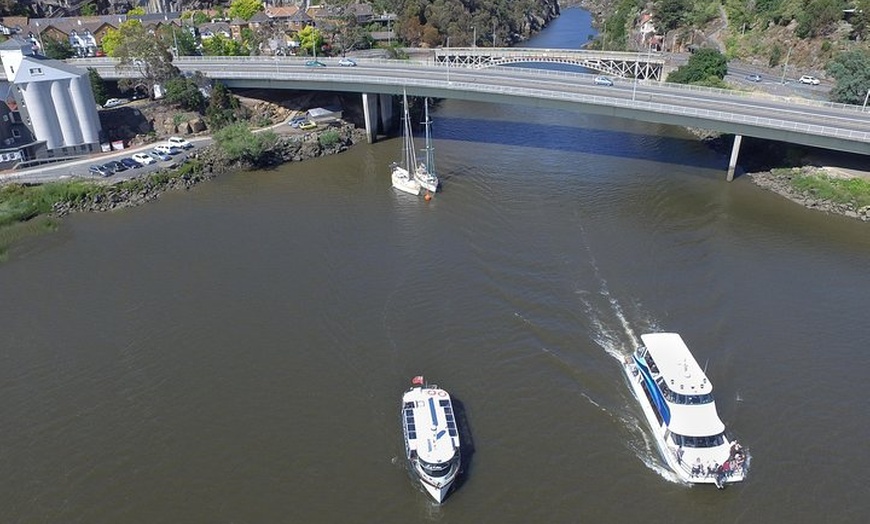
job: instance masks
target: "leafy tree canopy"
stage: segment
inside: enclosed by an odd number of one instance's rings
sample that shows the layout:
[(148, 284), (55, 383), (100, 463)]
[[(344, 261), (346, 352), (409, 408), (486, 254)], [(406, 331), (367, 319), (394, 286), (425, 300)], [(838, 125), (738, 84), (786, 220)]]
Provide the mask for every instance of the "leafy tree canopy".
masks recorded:
[(300, 48), (308, 54), (315, 54), (315, 49), (321, 49), (323, 44), (323, 37), (321, 32), (313, 26), (306, 26), (306, 27), (297, 32), (297, 37), (300, 43)]
[(88, 68), (88, 78), (96, 103), (102, 106), (108, 98), (106, 93), (105, 82), (94, 68)]
[(835, 57), (828, 65), (826, 70), (836, 81), (836, 85), (830, 93), (831, 101), (859, 105), (863, 103), (870, 86), (870, 51), (864, 50), (855, 50), (842, 53)]
[(75, 56), (75, 52), (68, 40), (59, 40), (52, 38), (46, 38), (44, 41), (44, 45), (43, 54), (49, 58), (59, 60), (64, 60)]
[(250, 54), (250, 50), (242, 43), (230, 38), (225, 37), (217, 33), (213, 37), (202, 40), (203, 53), (212, 56), (245, 56)]
[(232, 0), (229, 8), (228, 13), (231, 18), (240, 18), (244, 20), (248, 20), (259, 11), (263, 9), (263, 4), (261, 0)]
[(215, 133), (214, 138), (220, 149), (230, 161), (241, 161), (255, 164), (263, 157), (264, 153), (274, 145), (277, 139), (276, 135), (272, 131), (254, 134), (244, 123), (239, 122), (227, 126)]
[(167, 101), (178, 104), (185, 110), (200, 112), (203, 108), (205, 103), (205, 99), (195, 82), (185, 77), (178, 76), (168, 80), (165, 84), (165, 94)]
[(120, 66), (125, 67), (131, 67), (144, 79), (151, 84), (160, 83), (178, 75), (180, 71), (172, 65), (172, 56), (169, 50), (170, 44), (165, 39), (165, 34), (155, 33), (144, 27), (139, 20), (132, 19), (121, 23), (117, 30), (108, 30), (101, 43), (106, 54), (120, 59)]
[(690, 57), (687, 64), (670, 73), (667, 78), (668, 82), (687, 84), (717, 84), (716, 80), (721, 81), (727, 73), (727, 61), (724, 55), (717, 50), (705, 48), (699, 50)]

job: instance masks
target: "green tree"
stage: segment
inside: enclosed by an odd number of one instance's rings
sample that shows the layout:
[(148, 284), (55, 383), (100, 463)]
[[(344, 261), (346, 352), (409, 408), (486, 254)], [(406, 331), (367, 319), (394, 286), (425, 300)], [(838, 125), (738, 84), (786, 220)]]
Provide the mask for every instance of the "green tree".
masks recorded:
[(140, 20), (132, 19), (121, 23), (117, 30), (110, 29), (102, 40), (101, 44), (105, 53), (109, 56), (119, 58), (120, 66), (132, 68), (149, 85), (161, 83), (179, 75), (179, 70), (172, 65), (172, 56), (169, 50), (171, 44), (165, 40), (165, 34), (151, 32), (141, 24)]
[(301, 50), (307, 54), (315, 54), (315, 50), (321, 50), (323, 43), (323, 37), (321, 32), (312, 26), (307, 26), (297, 32), (297, 38), (299, 41)]
[(242, 43), (219, 34), (217, 34), (202, 41), (203, 53), (212, 56), (246, 56), (250, 54), (250, 50)]
[(229, 8), (228, 13), (231, 18), (240, 18), (244, 20), (248, 20), (259, 11), (263, 9), (263, 4), (261, 0), (232, 0)]
[(668, 82), (688, 84), (720, 85), (721, 81), (727, 73), (727, 62), (726, 57), (717, 50), (706, 48), (699, 50), (690, 57), (687, 64), (670, 73), (667, 78)]
[(237, 118), (237, 113), (240, 107), (238, 99), (232, 95), (225, 85), (219, 82), (215, 82), (210, 94), (206, 111), (206, 117), (209, 127), (216, 131), (234, 122)]
[(125, 13), (129, 16), (142, 16), (146, 14), (146, 12), (144, 8), (140, 7), (135, 7), (129, 10)]
[(796, 32), (797, 36), (803, 38), (821, 35), (827, 33), (829, 29), (833, 27), (836, 22), (842, 19), (844, 5), (843, 0), (809, 0), (805, 7), (797, 16), (798, 26)]
[(93, 16), (98, 14), (98, 9), (94, 2), (88, 2), (81, 6), (80, 10), (81, 16)]
[(681, 25), (686, 14), (692, 9), (689, 0), (658, 0), (655, 5), (655, 19), (658, 30), (663, 32), (675, 29)]
[(64, 60), (75, 56), (75, 52), (68, 40), (59, 40), (52, 38), (47, 38), (43, 41), (45, 45), (43, 50), (44, 56), (53, 59), (60, 60)]
[(88, 78), (96, 103), (102, 106), (108, 98), (106, 93), (105, 82), (99, 74), (94, 68), (88, 68)]
[(836, 79), (836, 84), (830, 93), (830, 99), (835, 102), (850, 104), (862, 104), (870, 88), (870, 51), (864, 50), (855, 50), (842, 53), (835, 57), (826, 67), (827, 72)]
[(256, 165), (274, 145), (277, 139), (276, 135), (272, 132), (266, 132), (254, 134), (244, 123), (239, 122), (227, 126), (214, 133), (214, 138), (220, 149), (229, 161), (239, 161), (246, 162)]
[(195, 82), (182, 76), (178, 76), (170, 79), (165, 82), (165, 95), (168, 102), (177, 104), (186, 110), (201, 112), (204, 106), (205, 99)]
[(175, 56), (192, 56), (198, 54), (197, 42), (192, 33), (186, 27), (176, 27), (173, 23), (163, 27), (162, 39), (166, 42), (172, 42), (172, 49), (178, 48), (175, 52)]

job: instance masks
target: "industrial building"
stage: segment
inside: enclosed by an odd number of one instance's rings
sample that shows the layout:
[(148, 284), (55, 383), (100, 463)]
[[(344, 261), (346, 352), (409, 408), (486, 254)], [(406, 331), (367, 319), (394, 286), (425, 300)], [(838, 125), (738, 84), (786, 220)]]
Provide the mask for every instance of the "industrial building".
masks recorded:
[(0, 94), (5, 95), (5, 107), (0, 107), (0, 168), (8, 168), (10, 163), (21, 166), (32, 165), (80, 156), (100, 151), (101, 127), (87, 71), (60, 61), (48, 59), (36, 53), (30, 40), (12, 38), (0, 44), (0, 58), (7, 83), (0, 82)]

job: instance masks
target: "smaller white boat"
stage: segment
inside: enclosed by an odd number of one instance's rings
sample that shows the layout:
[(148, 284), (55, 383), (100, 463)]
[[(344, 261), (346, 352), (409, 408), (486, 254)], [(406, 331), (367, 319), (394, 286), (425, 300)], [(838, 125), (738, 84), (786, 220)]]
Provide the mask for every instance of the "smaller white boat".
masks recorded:
[(642, 344), (625, 363), (625, 371), (633, 393), (640, 404), (646, 419), (652, 430), (660, 452), (669, 467), (683, 482), (714, 484), (721, 489), (727, 484), (744, 480), (749, 466), (749, 455), (736, 441), (728, 439), (725, 426), (718, 415), (712, 392), (713, 386), (679, 335), (675, 333), (655, 333), (641, 335)]
[(417, 165), (416, 155), (409, 113), (407, 95), (403, 93), (403, 151), (402, 162), (391, 164), (391, 172), (392, 186), (398, 190), (415, 195), (419, 195), (421, 191), (421, 186), (414, 172), (422, 167)]
[(406, 455), (413, 473), (420, 481), (426, 492), (439, 504), (444, 500), (459, 474), (461, 463), (459, 434), (450, 395), (444, 390), (433, 384), (427, 384), (422, 376), (416, 376), (412, 381), (412, 387), (402, 395), (401, 415)]
[(423, 150), (425, 159), (418, 167), (415, 172), (415, 177), (422, 188), (432, 193), (438, 192), (440, 181), (435, 171), (434, 148), (432, 144), (431, 131), (431, 126), (432, 122), (429, 116), (428, 109), (428, 98), (426, 98), (424, 104), (424, 122), (422, 122), (425, 130), (425, 146)]

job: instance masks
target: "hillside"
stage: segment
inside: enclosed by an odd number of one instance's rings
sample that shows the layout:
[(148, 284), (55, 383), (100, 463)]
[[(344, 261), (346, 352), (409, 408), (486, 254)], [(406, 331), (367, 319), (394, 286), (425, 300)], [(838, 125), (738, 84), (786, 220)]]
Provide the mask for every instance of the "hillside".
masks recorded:
[[(639, 0), (567, 0), (562, 6), (578, 5), (592, 12), (600, 31), (606, 29), (606, 43), (600, 37), (595, 47), (605, 46), (609, 49), (633, 50), (646, 49), (649, 35), (642, 34), (642, 14), (653, 14), (652, 22), (662, 50), (670, 52), (686, 52), (692, 47), (715, 47), (730, 59), (736, 59), (762, 67), (781, 67), (787, 59), (789, 66), (825, 77), (825, 66), (840, 52), (854, 50), (870, 50), (870, 0), (858, 0), (854, 3), (843, 0), (760, 0), (756, 2), (743, 2), (736, 0), (657, 0), (649, 3)], [(850, 11), (855, 5), (858, 9)]]

